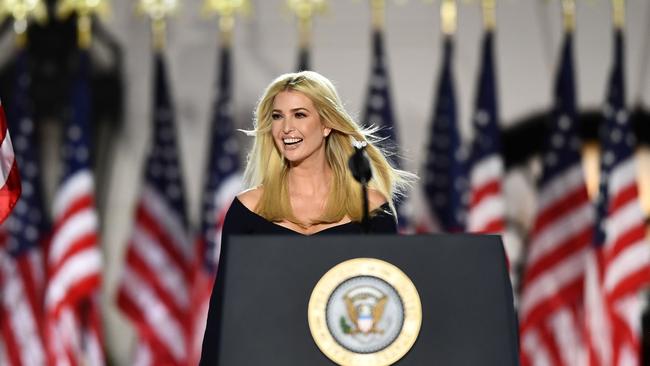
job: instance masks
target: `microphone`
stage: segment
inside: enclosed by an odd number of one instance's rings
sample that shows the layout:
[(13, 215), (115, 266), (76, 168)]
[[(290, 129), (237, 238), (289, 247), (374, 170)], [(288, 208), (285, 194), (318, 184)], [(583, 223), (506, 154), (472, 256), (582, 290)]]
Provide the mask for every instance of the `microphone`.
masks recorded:
[(369, 224), (369, 206), (367, 188), (368, 183), (372, 177), (372, 173), (370, 163), (364, 148), (367, 146), (367, 142), (353, 139), (352, 141), (355, 151), (349, 159), (348, 164), (350, 170), (353, 176), (362, 186), (362, 196), (363, 212), (361, 225), (364, 233), (369, 233), (370, 229)]

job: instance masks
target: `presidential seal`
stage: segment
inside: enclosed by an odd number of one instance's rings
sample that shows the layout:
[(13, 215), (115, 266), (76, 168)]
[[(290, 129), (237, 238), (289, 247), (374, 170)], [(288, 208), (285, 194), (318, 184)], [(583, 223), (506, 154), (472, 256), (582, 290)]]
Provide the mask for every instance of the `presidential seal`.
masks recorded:
[(410, 349), (416, 340), (420, 329), (422, 316), (420, 299), (417, 290), (409, 278), (399, 269), (393, 265), (381, 260), (369, 258), (358, 258), (343, 262), (329, 270), (315, 286), (310, 299), (308, 311), (308, 318), (311, 334), (320, 350), (330, 359), (340, 365), (346, 366), (363, 365), (390, 365), (402, 358)]

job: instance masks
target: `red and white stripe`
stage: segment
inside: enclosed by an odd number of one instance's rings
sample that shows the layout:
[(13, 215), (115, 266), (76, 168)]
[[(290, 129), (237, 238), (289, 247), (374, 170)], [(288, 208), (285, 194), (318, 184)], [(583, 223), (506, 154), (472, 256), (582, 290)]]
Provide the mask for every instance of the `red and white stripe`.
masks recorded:
[(616, 165), (609, 177), (608, 186), (609, 208), (605, 223), (606, 242), (602, 248), (595, 248), (590, 252), (585, 292), (585, 310), (589, 351), (589, 365), (640, 365), (640, 335), (642, 304), (639, 294), (640, 290), (650, 283), (650, 247), (646, 237), (645, 217), (639, 202), (637, 182), (634, 160), (631, 156), (628, 160)]
[(193, 277), (192, 266), (194, 253), (189, 242), (189, 236), (179, 215), (173, 208), (168, 206), (163, 196), (149, 185), (145, 185), (138, 205), (134, 230), (127, 250), (126, 261), (118, 294), (118, 303), (120, 307), (134, 323), (142, 339), (150, 348), (156, 350), (153, 360), (155, 364), (183, 365), (187, 362), (189, 325), (187, 320), (191, 307), (190, 289)]
[(6, 219), (18, 200), (21, 190), (20, 179), (14, 152), (3, 109), (0, 104), (0, 195), (0, 223)]
[[(539, 195), (537, 215), (533, 229), (526, 264), (520, 307), (520, 322), (522, 345), (522, 364), (527, 365), (577, 365), (582, 355), (576, 351), (582, 343), (582, 322), (579, 316), (581, 307), (586, 255), (592, 240), (595, 214), (587, 193), (581, 166), (576, 164), (543, 186)], [(551, 362), (545, 363), (548, 358)]]
[(21, 365), (45, 365), (47, 361), (47, 355), (43, 333), (42, 292), (44, 284), (44, 277), (42, 256), (38, 248), (26, 252), (16, 258), (10, 255), (5, 250), (0, 250), (0, 282), (2, 289), (2, 295), (0, 299), (0, 321), (1, 335), (4, 346), (4, 361), (0, 364), (16, 366)]
[(54, 203), (54, 230), (47, 257), (47, 267), (49, 280), (45, 297), (45, 309), (56, 316), (62, 307), (69, 304), (73, 304), (99, 290), (102, 266), (100, 249), (98, 245), (98, 219), (94, 204), (94, 183), (91, 171), (82, 171), (71, 177), (65, 181), (56, 196)]
[(502, 181), (504, 173), (503, 161), (501, 157), (494, 154), (485, 157), (474, 164), (470, 173), (470, 180), (471, 194), (467, 225), (468, 232), (483, 233), (502, 233), (505, 229), (505, 205), (502, 193)]
[(54, 231), (48, 250), (46, 260), (48, 279), (44, 303), (47, 320), (47, 332), (49, 346), (52, 351), (52, 362), (57, 365), (102, 365), (104, 361), (101, 339), (101, 323), (97, 314), (99, 305), (95, 298), (99, 294), (101, 283), (102, 259), (98, 241), (98, 220), (94, 200), (94, 181), (90, 170), (81, 170), (63, 182), (54, 200)]
[(81, 346), (79, 329), (80, 325), (74, 310), (73, 306), (66, 306), (61, 308), (56, 318), (52, 317), (48, 317), (46, 326), (48, 346), (50, 351), (50, 364), (56, 366), (74, 366), (79, 364), (82, 360)]
[(49, 318), (46, 327), (49, 349), (49, 365), (60, 366), (102, 366), (106, 363), (104, 354), (101, 321), (97, 296), (85, 302), (82, 306), (73, 307), (67, 306), (61, 309), (58, 318)]

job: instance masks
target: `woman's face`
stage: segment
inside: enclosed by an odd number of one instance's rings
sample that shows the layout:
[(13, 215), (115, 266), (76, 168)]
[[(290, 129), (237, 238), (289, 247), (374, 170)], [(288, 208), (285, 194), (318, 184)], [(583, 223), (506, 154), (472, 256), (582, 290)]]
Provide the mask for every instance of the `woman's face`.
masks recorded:
[(300, 92), (288, 90), (279, 93), (274, 97), (272, 115), (272, 133), (276, 146), (287, 160), (294, 163), (303, 161), (309, 157), (324, 153), (326, 136), (332, 131), (324, 126), (312, 101), (307, 96)]

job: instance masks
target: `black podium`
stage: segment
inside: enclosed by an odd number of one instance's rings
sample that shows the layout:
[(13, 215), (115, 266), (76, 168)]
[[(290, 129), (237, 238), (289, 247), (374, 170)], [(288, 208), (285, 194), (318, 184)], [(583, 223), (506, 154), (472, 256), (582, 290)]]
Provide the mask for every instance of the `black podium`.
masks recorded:
[(418, 338), (410, 351), (395, 365), (464, 365), (499, 366), (518, 365), (518, 347), (517, 324), (503, 247), (498, 236), (462, 235), (397, 236), (385, 235), (343, 236), (234, 236), (223, 247), (214, 300), (220, 315), (216, 336), (204, 343), (204, 347), (214, 347), (219, 354), (219, 366), (262, 365), (330, 365), (334, 364), (319, 350), (312, 337), (307, 320), (307, 309), (312, 290), (321, 277), (334, 266), (348, 259), (363, 257), (380, 259), (396, 266), (406, 274), (417, 288), (422, 304), (422, 322)]

